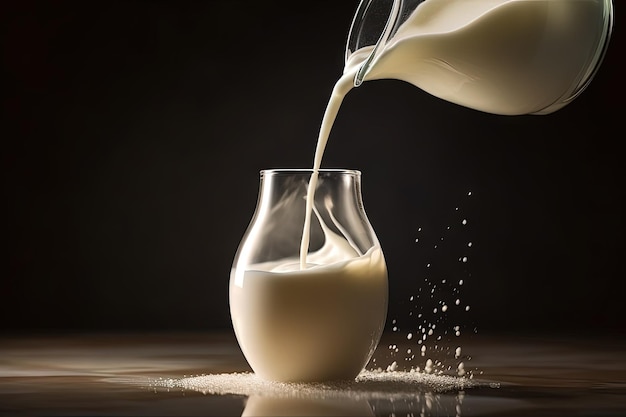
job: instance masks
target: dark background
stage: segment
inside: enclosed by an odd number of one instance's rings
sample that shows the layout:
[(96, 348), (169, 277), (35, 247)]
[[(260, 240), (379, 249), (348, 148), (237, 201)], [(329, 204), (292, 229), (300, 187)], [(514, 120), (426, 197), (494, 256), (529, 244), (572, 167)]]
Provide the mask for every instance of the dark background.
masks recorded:
[[(227, 293), (229, 272), (235, 251), (255, 208), (259, 169), (311, 166), (320, 120), (333, 85), (342, 72), (345, 40), (357, 2), (158, 2), (21, 2), (2, 6), (2, 102), (3, 242), (5, 259), (0, 278), (0, 328), (3, 332), (131, 330), (203, 330), (230, 328)], [(623, 142), (623, 33), (620, 23), (620, 4), (616, 4), (616, 27), (604, 64), (587, 90), (573, 103), (553, 115), (512, 117), (489, 115), (442, 101), (408, 84), (393, 80), (368, 82), (347, 95), (331, 135), (322, 166), (361, 169), (365, 207), (385, 251), (390, 275), (390, 318), (406, 318), (408, 296), (426, 288), (423, 277), (464, 279), (463, 302), (471, 305), (464, 324), (489, 332), (565, 332), (592, 337), (603, 332), (624, 336), (625, 251)]]

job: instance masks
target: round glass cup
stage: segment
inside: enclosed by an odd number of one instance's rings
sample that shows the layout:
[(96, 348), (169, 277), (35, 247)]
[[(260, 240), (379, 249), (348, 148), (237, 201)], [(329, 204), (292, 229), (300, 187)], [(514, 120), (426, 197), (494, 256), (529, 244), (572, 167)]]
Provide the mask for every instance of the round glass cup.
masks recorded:
[[(387, 269), (381, 247), (365, 212), (361, 196), (361, 175), (359, 171), (336, 169), (321, 169), (317, 179), (310, 230), (304, 230), (307, 190), (313, 170), (261, 170), (259, 194), (255, 212), (236, 253), (230, 277), (229, 293), (231, 318), (240, 347), (253, 371), (264, 379), (279, 381), (320, 381), (354, 379), (370, 359), (379, 341), (386, 320), (388, 297)], [(310, 233), (310, 243), (305, 265), (300, 262), (300, 249), (304, 231)]]

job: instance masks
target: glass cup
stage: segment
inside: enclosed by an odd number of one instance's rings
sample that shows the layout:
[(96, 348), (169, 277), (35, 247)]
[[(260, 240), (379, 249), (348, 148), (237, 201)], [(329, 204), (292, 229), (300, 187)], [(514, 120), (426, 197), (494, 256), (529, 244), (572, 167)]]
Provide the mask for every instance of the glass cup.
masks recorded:
[(304, 228), (307, 191), (313, 170), (279, 170), (261, 170), (259, 195), (255, 213), (236, 253), (230, 277), (229, 293), (231, 318), (239, 344), (248, 362), (256, 374), (265, 379), (279, 381), (320, 381), (354, 379), (369, 361), (379, 341), (386, 320), (388, 297), (387, 269), (381, 247), (365, 212), (361, 196), (361, 174), (355, 170), (323, 169), (318, 171), (310, 228), (310, 241), (305, 266), (300, 263), (300, 251)]

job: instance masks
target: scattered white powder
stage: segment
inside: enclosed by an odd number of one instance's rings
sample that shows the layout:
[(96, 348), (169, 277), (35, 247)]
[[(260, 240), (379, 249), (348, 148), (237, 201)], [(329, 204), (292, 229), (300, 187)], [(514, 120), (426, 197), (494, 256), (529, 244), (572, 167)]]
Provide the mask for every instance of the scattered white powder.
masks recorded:
[[(364, 371), (353, 381), (345, 381), (314, 383), (283, 383), (264, 380), (250, 372), (236, 373), (213, 374), (180, 378), (159, 378), (148, 382), (149, 388), (156, 390), (165, 390), (178, 389), (199, 392), (206, 395), (237, 395), (250, 396), (254, 395), (278, 398), (343, 398), (356, 399), (389, 398), (390, 395), (397, 396), (415, 395), (421, 392), (443, 392), (461, 390), (480, 385), (471, 379), (451, 376), (426, 374), (415, 371), (396, 371), (398, 365), (394, 362), (386, 371)], [(433, 363), (430, 359), (426, 364), (426, 368), (432, 370)]]

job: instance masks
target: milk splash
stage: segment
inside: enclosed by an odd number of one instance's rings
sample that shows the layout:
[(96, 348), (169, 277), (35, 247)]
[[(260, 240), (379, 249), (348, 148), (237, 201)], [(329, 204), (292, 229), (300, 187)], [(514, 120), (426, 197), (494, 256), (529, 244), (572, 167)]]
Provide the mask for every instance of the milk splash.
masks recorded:
[(471, 305), (464, 295), (463, 290), (467, 285), (471, 285), (471, 275), (470, 266), (475, 243), (471, 237), (471, 220), (467, 218), (466, 210), (471, 210), (472, 200), (472, 191), (468, 191), (463, 206), (455, 207), (444, 226), (437, 228), (430, 226), (417, 227), (415, 242), (425, 261), (421, 269), (416, 268), (423, 280), (401, 304), (407, 306), (406, 316), (401, 318), (392, 318), (390, 325), (394, 341), (388, 345), (387, 351), (378, 352), (370, 363), (370, 367), (389, 372), (404, 371), (438, 375), (450, 375), (471, 379), (482, 371), (470, 367), (471, 356), (462, 348), (462, 340), (466, 340), (478, 331), (475, 325), (468, 325), (471, 321)]

